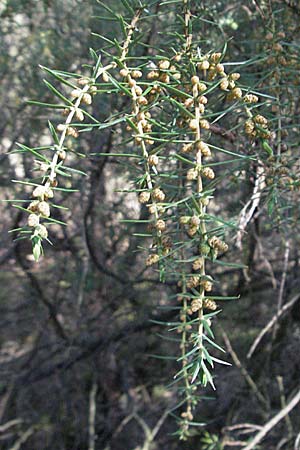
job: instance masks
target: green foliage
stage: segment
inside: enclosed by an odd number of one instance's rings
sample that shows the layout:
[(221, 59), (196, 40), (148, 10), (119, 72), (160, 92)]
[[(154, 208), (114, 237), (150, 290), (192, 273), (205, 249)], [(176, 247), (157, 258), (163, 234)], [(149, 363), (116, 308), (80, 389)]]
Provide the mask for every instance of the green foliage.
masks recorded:
[[(16, 241), (30, 239), (34, 260), (46, 264), (49, 245), (58, 233), (64, 241), (67, 232), (59, 227), (76, 221), (79, 206), (84, 203), (86, 186), (98, 176), (108, 159), (118, 165), (107, 182), (109, 191), (114, 186), (120, 203), (97, 204), (99, 221), (106, 215), (104, 233), (98, 241), (105, 255), (107, 242), (113, 242), (109, 259), (122, 239), (118, 233), (124, 232), (130, 242), (130, 258), (138, 258), (137, 281), (145, 274), (166, 286), (160, 288), (157, 303), (170, 314), (166, 320), (152, 320), (152, 324), (164, 326), (168, 332), (159, 334), (163, 353), (153, 352), (168, 368), (172, 381), (167, 382), (173, 401), (168, 407), (179, 426), (174, 435), (183, 440), (192, 439), (203, 430), (203, 417), (198, 418), (199, 405), (205, 400), (203, 388), (215, 390), (218, 386), (217, 373), (225, 377), (226, 369), (216, 369), (216, 365), (231, 365), (219, 355), (225, 352), (213, 325), (222, 318), (219, 302), (225, 308), (239, 298), (239, 293), (230, 289), (232, 273), (246, 273), (254, 257), (244, 258), (241, 250), (245, 232), (258, 216), (263, 216), (262, 231), (267, 232), (275, 226), (284, 240), (297, 221), (296, 197), (299, 181), (297, 156), (292, 153), (299, 143), (292, 117), (297, 105), (293, 97), (298, 82), (299, 46), (286, 37), (279, 22), (280, 8), (269, 11), (266, 5), (253, 11), (253, 20), (260, 22), (259, 36), (249, 35), (245, 25), (249, 21), (236, 3), (230, 12), (223, 15), (224, 2), (220, 1), (209, 7), (206, 2), (180, 1), (130, 2), (123, 0), (122, 4), (98, 2), (93, 20), (97, 31), (92, 34), (93, 49), (86, 45), (86, 60), (80, 70), (72, 64), (69, 54), (64, 62), (59, 58), (54, 66), (41, 60), (40, 70), (47, 75), (43, 82), (48, 91), (28, 102), (29, 107), (49, 115), (47, 134), (37, 143), (41, 121), (34, 139), (27, 133), (9, 154), (26, 159), (28, 167), (23, 180), (18, 179), (19, 190), (14, 205), (23, 216), (22, 224), (12, 229)], [(89, 222), (89, 211), (96, 207), (91, 198), (83, 220), (86, 234), (83, 253), (89, 251), (93, 262), (106, 276), (125, 283), (121, 265), (107, 270), (88, 241), (88, 231), (96, 221)], [(217, 435), (206, 432), (201, 437), (201, 448), (208, 450), (225, 448)], [(121, 210), (119, 219), (109, 216), (116, 205)], [(102, 145), (101, 137), (108, 135), (111, 142)], [(75, 206), (70, 193), (78, 193)], [(47, 40), (57, 52), (51, 35)], [(284, 20), (291, 20), (288, 8)], [(88, 23), (88, 10), (84, 15), (84, 23)], [(134, 288), (130, 294), (130, 302), (135, 294)], [(156, 25), (160, 33), (152, 34)], [(224, 282), (226, 271), (231, 274)]]

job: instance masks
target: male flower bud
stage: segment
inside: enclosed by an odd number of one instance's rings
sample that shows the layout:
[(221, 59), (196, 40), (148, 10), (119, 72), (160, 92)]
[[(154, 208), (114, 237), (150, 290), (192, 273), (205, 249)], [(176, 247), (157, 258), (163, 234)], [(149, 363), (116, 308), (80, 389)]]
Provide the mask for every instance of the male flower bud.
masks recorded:
[(203, 280), (202, 279), (201, 284), (205, 291), (209, 291), (208, 292), (212, 290), (213, 285), (211, 281), (207, 280)]
[(159, 160), (158, 156), (156, 155), (150, 155), (148, 158), (148, 162), (150, 166), (156, 166), (158, 164)]
[(204, 119), (201, 119), (200, 122), (200, 127), (204, 129), (210, 129), (210, 125), (208, 121)]
[(192, 85), (196, 85), (198, 84), (200, 80), (198, 76), (193, 76), (191, 79), (191, 81)]
[(181, 152), (184, 153), (188, 153), (192, 151), (193, 149), (193, 144), (191, 143), (187, 144), (184, 144), (182, 148), (181, 147)]
[(191, 119), (189, 122), (189, 128), (194, 131), (197, 130), (198, 126), (198, 122), (197, 119)]
[(215, 301), (211, 299), (204, 299), (203, 302), (203, 307), (209, 310), (215, 311), (217, 309), (217, 305)]
[(210, 56), (210, 60), (214, 63), (218, 63), (221, 58), (222, 54), (218, 52), (219, 53), (212, 53)]
[(84, 86), (88, 84), (89, 84), (89, 79), (85, 78), (80, 78), (77, 82), (78, 84)]
[(197, 64), (198, 69), (203, 70), (208, 70), (210, 66), (210, 65), (209, 61), (205, 60), (204, 60)]
[(146, 266), (151, 266), (155, 264), (159, 261), (159, 255), (157, 254), (151, 254), (153, 255), (149, 255), (146, 260)]
[(83, 94), (82, 98), (82, 102), (88, 105), (90, 105), (92, 102), (92, 98), (90, 94), (86, 93), (84, 94)]
[(169, 69), (170, 65), (170, 62), (167, 60), (162, 60), (158, 63), (158, 67), (162, 70), (166, 70)]
[(213, 170), (209, 167), (205, 167), (202, 171), (203, 176), (207, 178), (212, 180), (213, 179), (215, 178), (215, 174)]
[(187, 175), (186, 177), (188, 181), (192, 181), (197, 179), (198, 173), (197, 169), (196, 168), (192, 168), (187, 171)]
[(70, 95), (72, 95), (70, 96), (74, 98), (78, 98), (82, 95), (82, 91), (78, 89), (73, 89), (75, 90), (72, 90)]
[(32, 194), (32, 196), (36, 198), (41, 197), (43, 197), (46, 191), (46, 190), (45, 186), (37, 186), (34, 190)]
[(191, 218), (190, 216), (184, 216), (180, 217), (179, 221), (181, 225), (184, 225), (189, 223)]
[(37, 231), (38, 235), (43, 239), (46, 239), (48, 237), (48, 233), (47, 229), (44, 225), (40, 224), (39, 224), (36, 231)]
[(201, 222), (199, 217), (195, 215), (191, 217), (190, 222), (191, 225), (196, 227), (200, 227), (199, 226)]
[(129, 71), (126, 69), (124, 68), (120, 70), (120, 75), (123, 77), (127, 77), (129, 75)]
[(147, 203), (150, 199), (150, 193), (146, 191), (144, 191), (139, 194), (139, 201), (142, 205), (143, 204)]
[(28, 217), (28, 226), (32, 227), (36, 227), (39, 223), (39, 216), (35, 214), (30, 214)]
[(244, 98), (244, 102), (247, 103), (257, 103), (258, 101), (258, 97), (256, 95), (252, 94), (246, 94)]
[(198, 271), (196, 270), (200, 270), (203, 266), (203, 260), (202, 258), (198, 258), (193, 262), (192, 266), (193, 270)]
[(164, 220), (160, 219), (156, 222), (155, 227), (157, 230), (162, 232), (163, 231), (166, 229), (166, 224)]
[(155, 188), (153, 191), (153, 198), (158, 201), (164, 201), (165, 197), (165, 196), (164, 192), (160, 189), (159, 188)]
[(50, 215), (50, 208), (48, 203), (44, 201), (43, 201), (38, 204), (38, 212), (44, 216), (47, 217), (51, 216)]
[(191, 308), (192, 312), (196, 312), (202, 308), (202, 299), (194, 299), (191, 303)]

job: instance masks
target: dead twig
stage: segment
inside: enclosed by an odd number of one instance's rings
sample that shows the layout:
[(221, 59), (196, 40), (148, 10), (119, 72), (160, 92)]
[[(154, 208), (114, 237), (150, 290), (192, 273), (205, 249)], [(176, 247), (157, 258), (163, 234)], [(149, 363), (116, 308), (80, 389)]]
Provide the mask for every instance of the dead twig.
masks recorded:
[(261, 393), (258, 388), (256, 384), (246, 369), (242, 364), (237, 355), (233, 349), (230, 341), (227, 335), (223, 329), (222, 334), (222, 336), (224, 340), (226, 347), (232, 358), (235, 364), (240, 370), (247, 383), (253, 392), (257, 399), (264, 408), (268, 408), (268, 403), (264, 396)]
[(253, 217), (255, 212), (259, 205), (261, 197), (262, 192), (265, 186), (265, 174), (263, 166), (259, 165), (256, 172), (256, 177), (253, 192), (249, 200), (241, 210), (240, 215), (238, 226), (238, 230), (236, 238), (236, 244), (241, 251), (242, 247), (242, 238), (248, 224)]
[(268, 323), (261, 331), (251, 346), (249, 351), (247, 354), (247, 359), (251, 358), (254, 352), (264, 336), (273, 326), (283, 314), (293, 306), (298, 300), (300, 296), (300, 294), (297, 294), (277, 312), (276, 313)]
[(261, 442), (268, 433), (284, 418), (285, 418), (288, 413), (294, 409), (296, 405), (300, 402), (300, 389), (299, 389), (296, 394), (286, 406), (285, 408), (281, 409), (279, 413), (274, 416), (270, 421), (265, 424), (261, 430), (254, 438), (251, 442), (250, 444), (246, 445), (243, 450), (250, 450), (254, 449), (259, 442)]
[[(282, 408), (283, 410), (286, 406), (286, 398), (284, 393), (284, 389), (283, 380), (282, 376), (277, 376), (277, 381), (280, 394), (281, 409)], [(285, 419), (286, 424), (288, 433), (288, 440), (292, 439), (293, 433), (293, 428), (291, 420), (289, 414), (286, 414)]]
[(98, 389), (98, 384), (94, 381), (91, 388), (89, 396), (89, 445), (88, 450), (95, 450), (95, 445), (96, 437), (95, 428), (96, 406), (96, 397)]

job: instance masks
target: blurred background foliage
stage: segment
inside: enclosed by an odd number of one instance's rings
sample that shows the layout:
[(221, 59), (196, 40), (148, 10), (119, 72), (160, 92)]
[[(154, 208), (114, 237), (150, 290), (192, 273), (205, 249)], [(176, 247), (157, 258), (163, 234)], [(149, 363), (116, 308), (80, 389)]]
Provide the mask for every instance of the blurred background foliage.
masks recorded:
[[(298, 2), (286, 0), (213, 1), (194, 2), (193, 14), (203, 18), (195, 32), (202, 51), (219, 50), (228, 42), (225, 63), (237, 64), (243, 84), (259, 94), (263, 111), (271, 124), (273, 156), (260, 149), (255, 162), (233, 168), (232, 173), (219, 184), (215, 209), (225, 219), (239, 219), (245, 206), (252, 211), (241, 244), (237, 235), (231, 235), (229, 260), (247, 265), (247, 269), (234, 270), (219, 268), (220, 290), (224, 295), (241, 295), (240, 300), (224, 303), (216, 331), (220, 344), (223, 340), (233, 366), (216, 368), (216, 393), (207, 389), (197, 409), (197, 419), (206, 425), (195, 430), (195, 435), (186, 445), (175, 438), (176, 422), (167, 412), (177, 403), (172, 391), (166, 388), (176, 369), (176, 361), (151, 359), (148, 354), (176, 354), (176, 344), (160, 339), (161, 328), (150, 320), (168, 317), (162, 308), (176, 288), (172, 283), (162, 286), (155, 271), (144, 268), (144, 256), (135, 250), (141, 241), (131, 234), (135, 228), (119, 220), (146, 216), (133, 192), (115, 192), (130, 189), (130, 166), (111, 155), (120, 141), (121, 127), (86, 133), (75, 143), (81, 156), (73, 155), (71, 161), (73, 166), (86, 172), (88, 177), (73, 176), (71, 185), (80, 191), (72, 194), (61, 194), (61, 201), (70, 211), (57, 210), (57, 218), (68, 221), (68, 227), (52, 227), (53, 247), (46, 247), (46, 257), (37, 265), (33, 261), (29, 242), (12, 242), (8, 231), (24, 222), (24, 214), (2, 201), (1, 207), (0, 378), (0, 447), (4, 449), (65, 450), (209, 449), (243, 448), (249, 437), (278, 412), (299, 389), (300, 358), (299, 243), (299, 126), (300, 10)], [(118, 23), (101, 19), (107, 13), (96, 0), (37, 1), (5, 0), (0, 3), (1, 52), (0, 57), (0, 85), (1, 119), (0, 123), (2, 199), (26, 198), (24, 187), (10, 181), (32, 176), (32, 160), (23, 154), (8, 154), (18, 141), (34, 147), (49, 142), (47, 120), (59, 121), (58, 115), (26, 103), (31, 99), (47, 102), (54, 100), (42, 81), (45, 75), (37, 65), (83, 74), (82, 64), (90, 64), (89, 47), (100, 51), (105, 44), (91, 32), (123, 40)], [(178, 2), (149, 2), (149, 16), (140, 26), (140, 39), (148, 44), (135, 47), (138, 55), (146, 55), (156, 47), (163, 53), (174, 37), (175, 7)], [(272, 429), (259, 448), (291, 450), (299, 448), (300, 415), (298, 406)], [(225, 138), (233, 149), (256, 153), (255, 143), (249, 143), (243, 131), (245, 117), (238, 111), (232, 124), (224, 120)], [(119, 111), (124, 100), (110, 95), (98, 95), (93, 102), (92, 113), (99, 121), (105, 120), (110, 111)], [(252, 343), (277, 313), (278, 321), (265, 332), (256, 349), (249, 354)], [(108, 6), (126, 18), (129, 14), (122, 1), (111, 0)], [(215, 137), (217, 146), (223, 128)], [(100, 152), (108, 156), (94, 156)], [(97, 438), (93, 446), (93, 432)]]

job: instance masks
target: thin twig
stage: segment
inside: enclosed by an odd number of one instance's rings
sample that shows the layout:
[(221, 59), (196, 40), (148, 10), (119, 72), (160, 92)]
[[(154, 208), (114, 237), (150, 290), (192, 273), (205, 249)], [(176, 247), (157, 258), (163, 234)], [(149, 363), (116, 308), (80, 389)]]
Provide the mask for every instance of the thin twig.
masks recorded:
[[(289, 256), (290, 250), (290, 243), (287, 239), (285, 247), (284, 262), (282, 275), (279, 289), (277, 305), (277, 310), (278, 312), (282, 308), (283, 300), (284, 289), (287, 275)], [(273, 330), (272, 340), (273, 339), (274, 341), (277, 331), (278, 325), (276, 324)]]
[(268, 407), (268, 403), (264, 396), (261, 393), (258, 388), (256, 384), (246, 369), (242, 364), (237, 355), (233, 349), (229, 339), (227, 335), (223, 329), (222, 334), (223, 338), (228, 351), (230, 354), (235, 364), (240, 370), (246, 381), (253, 392), (257, 399), (262, 405), (264, 408)]
[(236, 238), (236, 244), (239, 249), (242, 249), (242, 238), (248, 224), (253, 217), (255, 212), (259, 205), (261, 197), (262, 192), (265, 186), (265, 174), (263, 166), (259, 165), (257, 168), (256, 177), (252, 195), (249, 201), (245, 205), (241, 211), (238, 226), (238, 230)]
[(10, 428), (23, 422), (23, 420), (21, 419), (14, 419), (12, 420), (11, 420), (2, 425), (0, 425), (0, 433), (2, 433), (6, 431)]
[(264, 425), (262, 429), (255, 437), (250, 444), (246, 446), (243, 450), (251, 450), (255, 448), (258, 443), (262, 441), (267, 434), (296, 406), (300, 401), (300, 388), (292, 399), (286, 406), (284, 409), (280, 410), (280, 412), (274, 416), (271, 420)]
[(96, 436), (95, 429), (96, 407), (96, 398), (98, 387), (96, 381), (94, 381), (91, 388), (89, 398), (89, 445), (88, 450), (95, 450), (95, 446)]
[(10, 450), (20, 450), (23, 443), (25, 443), (34, 432), (36, 427), (37, 426), (33, 425), (23, 433), (22, 434), (18, 440), (17, 440), (13, 446), (8, 449)]
[(264, 336), (272, 327), (285, 312), (289, 309), (296, 303), (300, 296), (300, 294), (298, 294), (295, 296), (278, 311), (261, 331), (251, 346), (247, 356), (248, 359), (251, 358), (254, 352)]
[[(282, 376), (277, 376), (277, 381), (280, 394), (281, 409), (282, 408), (283, 410), (286, 406), (286, 398), (284, 393), (284, 389), (283, 380)], [(285, 420), (288, 432), (288, 440), (290, 440), (292, 438), (293, 434), (293, 428), (291, 420), (289, 415), (288, 413), (285, 417)]]

